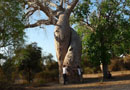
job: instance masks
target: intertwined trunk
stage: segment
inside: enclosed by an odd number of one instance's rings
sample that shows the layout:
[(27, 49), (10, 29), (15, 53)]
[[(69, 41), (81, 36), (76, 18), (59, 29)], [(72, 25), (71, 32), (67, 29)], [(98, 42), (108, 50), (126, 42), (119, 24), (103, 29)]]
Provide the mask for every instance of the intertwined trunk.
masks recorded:
[(80, 66), (81, 56), (81, 43), (80, 39), (75, 31), (70, 27), (69, 22), (69, 18), (67, 14), (68, 13), (64, 13), (59, 16), (59, 19), (56, 25), (54, 33), (55, 38), (55, 42), (56, 54), (58, 59), (59, 69), (59, 82), (62, 83), (63, 83), (62, 69), (63, 65), (66, 65), (67, 67), (68, 72), (67, 74), (68, 82), (71, 83), (78, 82), (79, 80), (79, 78), (77, 74), (77, 66)]

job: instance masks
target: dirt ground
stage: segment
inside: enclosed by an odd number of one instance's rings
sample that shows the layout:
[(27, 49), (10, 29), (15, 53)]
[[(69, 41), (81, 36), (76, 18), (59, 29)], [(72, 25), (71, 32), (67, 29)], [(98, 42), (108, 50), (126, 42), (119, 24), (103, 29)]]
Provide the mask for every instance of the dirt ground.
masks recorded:
[(61, 85), (57, 83), (57, 84), (55, 83), (46, 85), (39, 87), (26, 87), (27, 90), (130, 90), (130, 71), (120, 71), (116, 72), (111, 72), (113, 78), (108, 80), (102, 80), (102, 76), (101, 72), (100, 74), (89, 74), (83, 75), (84, 79), (84, 82), (79, 84), (73, 84)]

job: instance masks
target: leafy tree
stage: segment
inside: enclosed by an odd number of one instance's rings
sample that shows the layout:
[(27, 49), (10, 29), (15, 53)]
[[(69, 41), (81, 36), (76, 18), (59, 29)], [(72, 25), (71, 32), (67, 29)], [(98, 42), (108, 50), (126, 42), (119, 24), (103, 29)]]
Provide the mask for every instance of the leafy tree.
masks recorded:
[(2, 68), (7, 79), (7, 80), (12, 81), (14, 80), (13, 75), (15, 71), (16, 73), (17, 69), (17, 68), (14, 62), (14, 60), (10, 59), (6, 60), (6, 61), (2, 66)]
[(31, 23), (29, 22), (26, 26), (26, 28), (31, 28), (39, 26), (48, 25), (53, 25), (55, 26), (54, 35), (55, 42), (56, 54), (58, 60), (59, 70), (59, 82), (62, 83), (63, 83), (63, 79), (62, 70), (63, 64), (67, 66), (68, 66), (68, 70), (69, 76), (68, 74), (69, 81), (67, 82), (78, 82), (79, 80), (75, 71), (77, 66), (80, 66), (81, 56), (81, 42), (79, 37), (75, 31), (75, 30), (72, 29), (69, 23), (69, 20), (71, 13), (75, 7), (79, 0), (26, 0), (26, 10), (27, 12), (25, 16), (29, 19), (29, 17), (35, 13), (38, 10), (43, 13), (47, 16), (47, 18), (43, 18), (39, 20), (38, 19), (35, 23)]
[(6, 49), (8, 51), (10, 50), (11, 52), (12, 48), (15, 48), (21, 45), (24, 41), (25, 32), (24, 31), (24, 20), (22, 20), (22, 18), (24, 14), (22, 6), (23, 3), (21, 1), (17, 0), (0, 0), (0, 14), (1, 12), (0, 17), (0, 33), (1, 31), (0, 36), (0, 49), (3, 49), (4, 46), (5, 47), (4, 50)]
[(50, 54), (46, 56), (43, 56), (44, 66), (43, 73), (42, 77), (46, 80), (52, 80), (55, 81), (53, 80), (58, 79), (58, 62), (56, 62), (53, 58), (52, 54)]
[(53, 61), (53, 57), (52, 54), (50, 54), (46, 56), (43, 56), (44, 62), (44, 66), (45, 64), (46, 69), (50, 70), (54, 69), (58, 69), (57, 64), (56, 66), (57, 63), (54, 59)]
[(16, 54), (14, 58), (15, 58), (15, 63), (17, 64), (19, 71), (21, 71), (25, 77), (29, 82), (30, 83), (33, 78), (35, 74), (36, 73), (41, 71), (42, 69), (42, 68), (41, 64), (42, 66), (41, 62), (42, 64), (41, 59), (41, 48), (37, 46), (37, 45), (36, 43), (32, 43), (32, 44), (25, 46), (27, 47), (21, 48), (15, 51), (15, 55)]
[[(77, 29), (79, 30), (79, 34), (80, 34), (83, 40), (83, 51), (81, 52), (85, 53), (82, 55), (87, 55), (87, 57), (90, 61), (96, 65), (103, 64), (103, 72), (104, 78), (107, 78), (107, 73), (108, 69), (107, 65), (110, 63), (110, 59), (115, 56), (119, 56), (122, 54), (124, 55), (129, 53), (130, 47), (130, 24), (130, 5), (129, 0), (123, 0), (125, 1), (117, 0), (103, 0), (100, 2), (90, 2), (86, 0), (84, 0), (83, 4), (78, 5), (74, 12), (75, 14), (73, 21), (77, 21), (77, 25), (79, 25)], [(86, 3), (89, 3), (90, 7), (85, 7)], [(87, 30), (82, 30), (80, 29), (81, 27), (85, 29)], [(94, 6), (94, 8), (92, 11), (92, 7)], [(85, 10), (86, 8), (86, 12)]]

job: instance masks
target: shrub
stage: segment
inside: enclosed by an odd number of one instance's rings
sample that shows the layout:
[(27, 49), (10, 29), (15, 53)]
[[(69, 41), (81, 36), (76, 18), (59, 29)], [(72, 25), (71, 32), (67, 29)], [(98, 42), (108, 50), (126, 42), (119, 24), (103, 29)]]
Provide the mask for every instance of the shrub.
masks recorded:
[(115, 71), (126, 70), (130, 70), (130, 56), (128, 55), (123, 58), (117, 58), (117, 57), (112, 59), (111, 62), (111, 64), (109, 66), (109, 70), (111, 71)]
[(128, 55), (123, 58), (124, 62), (124, 66), (126, 70), (130, 70), (130, 55)]
[(84, 73), (87, 74), (96, 73), (100, 72), (100, 67), (85, 67), (84, 69)]
[(58, 71), (56, 70), (52, 70), (48, 71), (44, 71), (37, 74), (36, 74), (35, 78), (37, 83), (38, 80), (38, 83), (40, 79), (40, 83), (41, 81), (43, 83), (44, 81), (44, 83), (53, 81), (57, 81), (58, 79)]
[(123, 59), (119, 58), (115, 58), (111, 60), (111, 64), (109, 66), (109, 70), (112, 71), (116, 71), (125, 70), (124, 66)]

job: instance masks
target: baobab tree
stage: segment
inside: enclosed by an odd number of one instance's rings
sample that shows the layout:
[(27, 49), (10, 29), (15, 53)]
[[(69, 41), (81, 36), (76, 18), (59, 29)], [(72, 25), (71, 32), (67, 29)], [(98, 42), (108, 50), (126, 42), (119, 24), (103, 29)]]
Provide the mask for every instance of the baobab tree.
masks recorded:
[(26, 12), (27, 10), (26, 14), (26, 18), (28, 18), (32, 15), (38, 10), (42, 11), (48, 18), (49, 19), (43, 19), (39, 20), (35, 23), (31, 24), (27, 24), (26, 27), (27, 28), (31, 28), (39, 26), (44, 24), (45, 25), (53, 25), (55, 26), (54, 33), (55, 44), (56, 54), (58, 60), (59, 68), (59, 82), (62, 83), (63, 83), (62, 68), (63, 65), (66, 65), (68, 68), (68, 82), (75, 82), (79, 81), (79, 79), (77, 75), (77, 66), (80, 66), (81, 56), (81, 43), (80, 39), (75, 30), (72, 29), (69, 23), (69, 20), (71, 13), (78, 2), (80, 0), (26, 0)]

